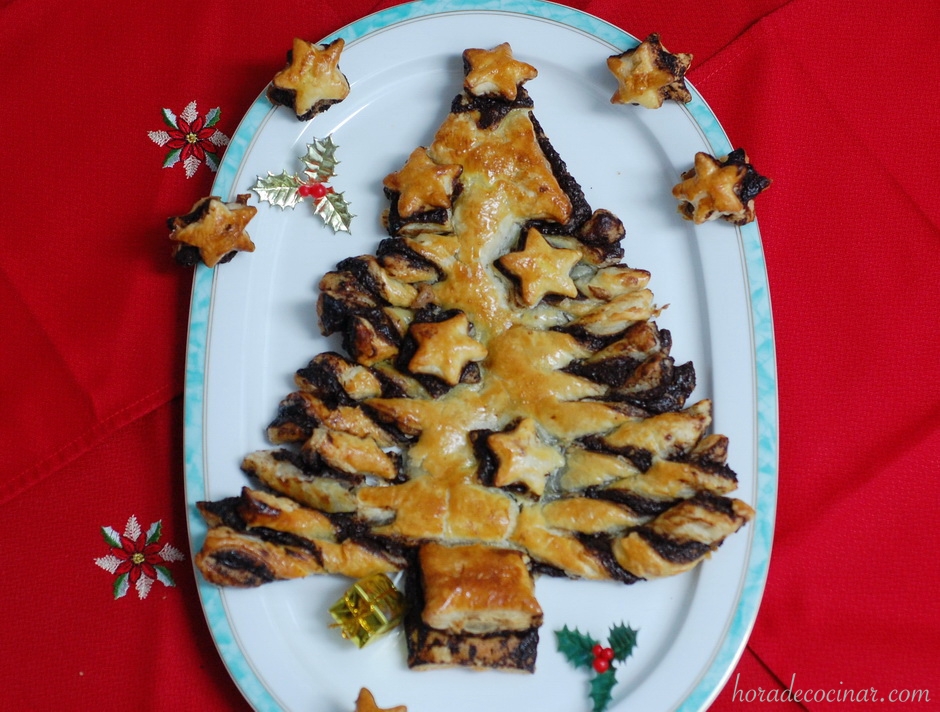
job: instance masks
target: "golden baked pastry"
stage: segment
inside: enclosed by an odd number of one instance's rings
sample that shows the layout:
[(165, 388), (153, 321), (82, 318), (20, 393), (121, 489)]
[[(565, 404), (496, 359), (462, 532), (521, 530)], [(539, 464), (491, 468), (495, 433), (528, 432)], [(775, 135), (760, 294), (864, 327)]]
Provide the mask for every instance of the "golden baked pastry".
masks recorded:
[(607, 58), (607, 67), (617, 80), (617, 90), (610, 99), (612, 104), (637, 104), (648, 109), (659, 109), (668, 98), (685, 104), (692, 100), (692, 96), (685, 84), (685, 74), (692, 62), (692, 54), (671, 54), (662, 44), (657, 33), (653, 32), (637, 46)]
[(536, 77), (538, 73), (535, 67), (514, 58), (511, 47), (508, 43), (503, 43), (489, 50), (474, 48), (464, 50), (463, 57), (465, 69), (464, 89), (473, 96), (495, 96), (513, 102), (517, 97), (519, 89), (525, 82)]
[[(689, 570), (754, 516), (748, 504), (729, 498), (738, 482), (727, 462), (728, 438), (711, 433), (712, 401), (688, 402), (696, 383), (692, 363), (677, 364), (671, 354), (672, 336), (653, 321), (660, 312), (648, 287), (650, 273), (622, 264), (624, 227), (612, 212), (592, 208), (534, 117), (531, 99), (520, 84), (533, 73), (516, 65), (507, 44), (494, 50), (468, 53), (468, 76), (495, 57), (511, 69), (516, 92), (483, 90), (475, 75), (454, 102), (431, 142), (406, 160), (406, 168), (386, 180), (389, 235), (372, 254), (344, 259), (322, 278), (317, 308), (322, 333), (339, 337), (344, 351), (319, 354), (296, 373), (296, 391), (283, 398), (267, 435), (278, 448), (247, 455), (242, 467), (274, 492), (297, 501), (295, 509), (272, 501), (262, 527), (245, 518), (243, 504), (200, 504), (212, 528), (196, 564), (212, 581), (239, 586), (285, 576), (404, 568), (409, 607), (404, 623), (409, 666), (533, 670), (542, 614), (532, 583), (538, 574), (629, 583)], [(419, 200), (414, 212), (397, 206), (405, 195), (427, 195), (428, 176), (437, 187), (453, 187), (446, 201)]]
[(531, 672), (534, 668), (538, 633), (543, 614), (534, 592), (534, 582), (526, 554), (517, 550), (491, 547), (483, 544), (451, 545), (429, 542), (418, 547), (416, 559), (409, 570), (410, 607), (404, 616), (409, 665), (413, 668), (424, 669), (463, 666), (478, 669), (499, 669)]
[(407, 218), (436, 209), (447, 209), (451, 208), (453, 192), (462, 169), (460, 165), (440, 165), (431, 160), (424, 147), (419, 147), (412, 152), (402, 169), (389, 175), (384, 179), (383, 184), (390, 193), (397, 193), (396, 205), (398, 213), (402, 218)]
[(440, 321), (412, 321), (407, 334), (414, 339), (416, 346), (407, 363), (407, 369), (414, 374), (423, 374), (437, 377), (449, 386), (455, 386), (460, 380), (468, 364), (482, 361), (487, 355), (487, 348), (471, 336), (470, 331), (472, 327), (466, 315), (459, 312)]
[(240, 251), (254, 252), (255, 246), (245, 229), (247, 225), (257, 212), (257, 208), (247, 205), (248, 194), (237, 195), (235, 202), (225, 202), (215, 195), (197, 200), (188, 214), (169, 218), (167, 222), (170, 233), (169, 237), (173, 243), (173, 257), (179, 264), (190, 266), (201, 260), (208, 268), (229, 261)]
[(424, 605), (420, 615), (425, 623), (432, 628), (458, 633), (488, 634), (506, 631), (524, 631), (541, 624), (542, 610), (535, 597), (533, 580), (525, 554), (519, 550), (499, 549), (479, 544), (448, 546), (440, 543), (430, 542), (419, 547), (418, 568), (421, 574)]
[(399, 705), (391, 708), (379, 708), (371, 691), (367, 688), (361, 688), (356, 701), (356, 706), (354, 712), (407, 712), (407, 707), (403, 705)]
[(339, 60), (344, 47), (344, 40), (339, 38), (326, 45), (317, 44), (294, 37), (292, 48), (287, 54), (287, 65), (276, 73), (267, 90), (267, 97), (273, 104), (286, 106), (292, 109), (299, 120), (306, 121), (346, 98), (350, 89), (348, 80), (339, 68)]
[(613, 104), (636, 104), (652, 109), (660, 108), (666, 99), (683, 103), (691, 102), (691, 94), (685, 84), (684, 78), (693, 58), (691, 54), (684, 53), (672, 54), (664, 48), (657, 33), (651, 33), (636, 47), (608, 58), (607, 63), (609, 70), (618, 81), (618, 88), (610, 99)]
[(578, 288), (570, 274), (574, 266), (581, 261), (582, 254), (579, 250), (551, 246), (537, 229), (531, 228), (527, 231), (522, 249), (508, 252), (497, 260), (497, 264), (507, 273), (518, 281), (519, 295), (526, 306), (535, 306), (548, 294), (572, 297), (578, 297)]
[(221, 585), (251, 587), (277, 580), (300, 578), (313, 574), (340, 574), (355, 578), (363, 578), (375, 573), (389, 573), (400, 570), (406, 563), (401, 556), (365, 541), (350, 539), (342, 524), (311, 508), (295, 503), (292, 499), (244, 487), (240, 496), (213, 502), (199, 502), (198, 509), (210, 527), (203, 545), (193, 561), (207, 581)]
[(755, 217), (754, 198), (770, 185), (771, 181), (754, 170), (744, 150), (739, 148), (720, 159), (701, 151), (695, 155), (693, 168), (683, 173), (681, 182), (673, 187), (672, 194), (679, 200), (678, 211), (684, 218), (699, 224), (719, 218), (737, 225), (742, 225), (753, 221)]
[(490, 434), (486, 439), (485, 444), (496, 459), (495, 471), (492, 477), (492, 486), (514, 490), (521, 493), (530, 493), (539, 498), (544, 492), (549, 476), (563, 467), (565, 463), (564, 457), (558, 448), (549, 444), (539, 435), (537, 423), (533, 418), (528, 417), (521, 420), (508, 430)]

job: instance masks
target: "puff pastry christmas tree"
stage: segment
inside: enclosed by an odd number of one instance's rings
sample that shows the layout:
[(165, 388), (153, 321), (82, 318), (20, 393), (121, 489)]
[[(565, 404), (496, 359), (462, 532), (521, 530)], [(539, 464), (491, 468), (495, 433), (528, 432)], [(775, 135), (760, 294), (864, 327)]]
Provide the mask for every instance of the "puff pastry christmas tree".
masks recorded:
[[(754, 515), (748, 504), (729, 496), (738, 483), (727, 463), (728, 438), (710, 433), (711, 402), (687, 403), (696, 384), (693, 365), (674, 363), (669, 332), (658, 328), (648, 272), (623, 264), (623, 223), (608, 210), (594, 210), (539, 125), (525, 83), (538, 75), (534, 68), (513, 58), (509, 45), (463, 53), (467, 80), (429, 146), (403, 150), (402, 169), (385, 179), (388, 233), (374, 254), (345, 259), (322, 278), (317, 308), (323, 334), (340, 334), (344, 351), (319, 354), (296, 373), (297, 390), (285, 397), (267, 431), (274, 448), (249, 454), (242, 467), (263, 485), (226, 500), (199, 504), (211, 528), (196, 562), (206, 579), (221, 585), (252, 585), (315, 574), (353, 576), (407, 569), (406, 633), (411, 667), (458, 665), (533, 670), (541, 614), (531, 581), (540, 574), (631, 583), (690, 570)], [(448, 586), (466, 595), (447, 597)]]

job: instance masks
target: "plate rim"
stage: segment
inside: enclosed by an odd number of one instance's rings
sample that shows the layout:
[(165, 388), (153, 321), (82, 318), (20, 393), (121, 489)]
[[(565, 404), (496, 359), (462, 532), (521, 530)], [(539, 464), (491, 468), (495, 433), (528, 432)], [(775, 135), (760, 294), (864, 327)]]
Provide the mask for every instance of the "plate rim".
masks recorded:
[[(758, 221), (737, 227), (747, 281), (749, 314), (754, 364), (756, 467), (755, 516), (743, 582), (728, 629), (709, 665), (677, 709), (682, 712), (706, 709), (727, 683), (746, 646), (755, 623), (767, 579), (776, 518), (779, 432), (775, 342), (768, 278)], [(184, 473), (188, 536), (192, 555), (206, 529), (194, 505), (205, 493), (204, 442), (206, 366), (216, 272), (200, 263), (194, 271), (187, 336), (184, 383)], [(637, 38), (614, 24), (582, 10), (544, 0), (414, 0), (364, 16), (320, 40), (325, 43), (342, 36), (348, 44), (401, 23), (443, 14), (503, 12), (554, 21), (626, 49), (639, 43)], [(259, 677), (236, 640), (220, 590), (202, 578), (191, 558), (202, 610), (214, 642), (230, 676), (250, 705), (259, 711), (283, 709)], [(228, 144), (210, 192), (227, 199), (234, 194), (234, 179), (256, 134), (273, 108), (262, 91), (241, 119)], [(733, 150), (722, 124), (703, 98), (689, 82), (692, 101), (684, 106), (718, 156)]]

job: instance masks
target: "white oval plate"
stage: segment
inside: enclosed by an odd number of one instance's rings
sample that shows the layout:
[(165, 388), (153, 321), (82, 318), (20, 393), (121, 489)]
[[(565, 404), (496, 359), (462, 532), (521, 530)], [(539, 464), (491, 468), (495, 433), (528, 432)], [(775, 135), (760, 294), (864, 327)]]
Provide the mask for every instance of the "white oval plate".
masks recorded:
[(292, 374), (318, 352), (337, 347), (318, 333), (315, 307), (319, 277), (344, 257), (372, 253), (381, 239), (382, 177), (400, 168), (413, 148), (427, 144), (462, 85), (462, 50), (509, 42), (516, 57), (537, 67), (539, 76), (527, 84), (539, 121), (594, 207), (610, 209), (626, 223), (625, 262), (652, 272), (651, 288), (659, 305), (670, 305), (656, 323), (672, 332), (676, 362), (694, 361), (698, 384), (691, 400), (714, 399), (714, 430), (730, 436), (730, 464), (741, 480), (737, 496), (757, 508), (757, 518), (694, 571), (680, 577), (631, 585), (540, 578), (536, 591), (546, 613), (534, 675), (456, 670), (418, 673), (407, 670), (403, 637), (395, 633), (359, 650), (330, 628), (328, 609), (349, 583), (340, 577), (316, 577), (244, 590), (219, 589), (196, 576), (207, 621), (226, 666), (248, 701), (258, 710), (350, 711), (361, 686), (370, 687), (382, 708), (404, 703), (410, 712), (506, 712), (529, 709), (551, 712), (590, 711), (588, 672), (572, 668), (557, 651), (554, 632), (566, 625), (604, 640), (611, 626), (622, 621), (639, 630), (637, 649), (618, 673), (611, 710), (706, 709), (728, 678), (742, 652), (755, 619), (767, 572), (775, 513), (777, 452), (776, 380), (771, 316), (760, 236), (755, 222), (739, 229), (721, 221), (696, 226), (679, 218), (670, 190), (700, 149), (720, 157), (732, 148), (714, 115), (694, 90), (691, 104), (669, 103), (658, 111), (609, 103), (616, 84), (606, 67), (606, 57), (635, 45), (638, 40), (606, 22), (567, 7), (530, 0), (429, 1), (398, 6), (360, 20), (334, 34), (347, 42), (339, 65), (352, 84), (349, 98), (308, 122), (298, 122), (288, 109), (272, 107), (262, 93), (246, 114), (227, 149), (212, 192), (227, 199), (249, 191), (259, 175), (299, 171), (307, 143), (332, 134), (340, 163), (330, 185), (345, 194), (355, 214), (350, 234), (335, 234), (304, 204), (288, 211), (263, 203), (248, 229), (258, 249), (212, 271), (200, 265), (195, 272), (186, 366), (185, 457), (186, 496), (192, 551), (200, 549), (206, 529), (194, 503), (235, 495), (247, 482), (238, 465), (247, 452), (270, 446), (263, 436), (280, 400), (293, 389)]

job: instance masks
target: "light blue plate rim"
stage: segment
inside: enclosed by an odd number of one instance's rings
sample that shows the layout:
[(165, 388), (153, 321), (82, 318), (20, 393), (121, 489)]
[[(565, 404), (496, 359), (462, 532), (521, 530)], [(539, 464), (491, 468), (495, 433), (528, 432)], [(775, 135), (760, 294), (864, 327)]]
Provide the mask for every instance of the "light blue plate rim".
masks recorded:
[[(758, 487), (754, 500), (758, 503), (743, 589), (727, 633), (705, 673), (677, 710), (684, 712), (705, 710), (723, 688), (743, 652), (756, 619), (768, 572), (776, 510), (778, 454), (778, 430), (776, 360), (768, 279), (760, 234), (756, 221), (739, 228), (747, 274), (755, 354), (755, 380), (757, 397)], [(207, 350), (214, 271), (199, 263), (194, 273), (186, 354), (184, 390), (184, 476), (190, 542), (195, 552), (207, 529), (194, 503), (206, 499), (203, 432)], [(624, 50), (637, 44), (636, 38), (612, 24), (577, 9), (539, 0), (416, 0), (365, 17), (322, 39), (326, 42), (341, 36), (348, 43), (398, 23), (443, 12), (504, 11), (552, 20), (593, 35)], [(196, 571), (197, 587), (210, 633), (231, 676), (246, 699), (258, 712), (279, 712), (282, 708), (253, 670), (237, 642), (225, 610), (220, 588), (206, 582)], [(234, 195), (234, 179), (247, 150), (272, 106), (262, 93), (251, 106), (234, 133), (214, 180), (211, 194), (227, 198)], [(717, 156), (730, 152), (733, 148), (713, 111), (692, 87), (693, 100), (686, 106)]]

